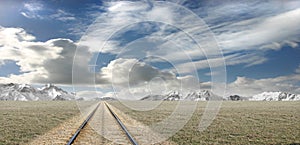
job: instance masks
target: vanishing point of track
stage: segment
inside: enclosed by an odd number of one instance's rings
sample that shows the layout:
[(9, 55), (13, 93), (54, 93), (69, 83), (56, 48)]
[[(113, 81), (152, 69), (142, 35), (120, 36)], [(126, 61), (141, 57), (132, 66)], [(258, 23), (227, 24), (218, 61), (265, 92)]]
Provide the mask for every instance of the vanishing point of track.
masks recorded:
[[(126, 127), (123, 123), (119, 118), (116, 113), (113, 112), (113, 111), (106, 102), (103, 102), (105, 107), (109, 110), (109, 112), (118, 124), (122, 130), (126, 135), (127, 139), (134, 145), (138, 145), (138, 143), (137, 142), (129, 132)], [(80, 132), (82, 132), (93, 117), (96, 111), (99, 109), (100, 103), (95, 107), (95, 108), (88, 116), (83, 122), (77, 130), (70, 139), (67, 144), (68, 145), (69, 145), (73, 144), (76, 139), (77, 139), (80, 134)]]

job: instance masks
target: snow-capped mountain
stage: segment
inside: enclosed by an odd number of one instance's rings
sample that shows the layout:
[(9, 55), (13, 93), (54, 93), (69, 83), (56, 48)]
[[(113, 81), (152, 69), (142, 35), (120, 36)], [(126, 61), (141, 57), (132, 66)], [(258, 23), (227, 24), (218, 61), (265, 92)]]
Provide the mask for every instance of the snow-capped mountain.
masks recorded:
[(240, 101), (248, 101), (246, 100), (255, 101), (299, 101), (300, 99), (300, 95), (293, 94), (284, 92), (264, 92), (260, 94), (255, 95), (252, 97), (243, 97), (239, 95), (232, 95), (227, 98), (224, 98), (215, 94), (209, 90), (199, 90), (197, 91), (191, 91), (188, 93), (183, 95), (181, 92), (177, 91), (170, 91), (169, 93), (161, 95), (148, 95), (140, 100), (156, 101), (161, 100), (174, 101), (179, 100), (198, 101), (218, 100)]
[(176, 101), (181, 100), (183, 95), (178, 91), (170, 91), (166, 96), (165, 94), (164, 100), (172, 101)]
[(248, 97), (244, 97), (239, 95), (230, 95), (227, 99), (230, 101), (246, 101), (250, 99)]
[(183, 100), (194, 101), (200, 101), (217, 100), (224, 100), (223, 98), (219, 96), (212, 93), (211, 91), (207, 90), (201, 90), (197, 91), (192, 91), (186, 94), (182, 94), (181, 92), (177, 91), (170, 91), (169, 93), (162, 95), (148, 95), (145, 97), (140, 100), (156, 101), (160, 100), (173, 101)]
[(187, 94), (187, 95), (184, 99), (184, 100), (197, 101), (201, 101), (216, 100), (224, 100), (223, 98), (215, 94), (208, 90), (201, 90), (199, 91), (193, 91)]
[(299, 101), (300, 99), (300, 95), (293, 94), (284, 92), (263, 92), (263, 93), (255, 95), (251, 98), (248, 100), (253, 101)]
[[(47, 84), (40, 88), (36, 88), (30, 85), (26, 84), (17, 84), (12, 83), (8, 84), (0, 84), (0, 100), (5, 100), (26, 101), (49, 100), (75, 100), (75, 93), (69, 93), (60, 88), (56, 86), (51, 84)], [(224, 98), (217, 95), (208, 90), (191, 91), (188, 93), (183, 94), (182, 92), (173, 90), (165, 94), (154, 94), (148, 95), (140, 100), (157, 101), (159, 100), (174, 101), (182, 100), (195, 101), (222, 100), (226, 100)], [(238, 96), (240, 95), (232, 95), (227, 98), (227, 100), (239, 101), (239, 100), (262, 101), (300, 101), (300, 95), (283, 92), (264, 92), (253, 96), (249, 98)], [(114, 100), (114, 98), (110, 98), (103, 97), (94, 100)]]
[(54, 84), (46, 84), (45, 86), (39, 89), (41, 91), (47, 94), (54, 100), (70, 100), (74, 99), (74, 95), (71, 93), (69, 93), (65, 91), (60, 88), (57, 88), (59, 87), (52, 85)]
[(165, 96), (161, 95), (146, 95), (148, 96), (144, 97), (141, 99), (139, 100), (150, 101), (155, 101), (164, 100)]
[(91, 100), (107, 101), (116, 101), (118, 99), (111, 97), (103, 97), (99, 98), (95, 98)]
[(22, 84), (15, 84), (11, 83), (9, 84), (1, 84), (0, 87), (0, 100), (12, 100), (21, 101), (34, 100), (38, 100), (38, 97), (35, 95), (33, 94), (37, 93), (37, 90), (31, 86), (30, 85)]
[(146, 96), (139, 100), (150, 101), (157, 101), (161, 100), (172, 101), (176, 101), (181, 100), (183, 99), (182, 95), (183, 96), (179, 91), (175, 91), (173, 90), (165, 94), (151, 94)]
[(26, 84), (17, 84), (11, 83), (9, 84), (0, 84), (0, 100), (7, 100), (24, 101), (28, 101), (47, 100), (72, 100), (74, 97), (74, 95), (67, 92), (53, 85), (49, 84), (48, 84), (41, 88), (34, 88), (33, 86)]

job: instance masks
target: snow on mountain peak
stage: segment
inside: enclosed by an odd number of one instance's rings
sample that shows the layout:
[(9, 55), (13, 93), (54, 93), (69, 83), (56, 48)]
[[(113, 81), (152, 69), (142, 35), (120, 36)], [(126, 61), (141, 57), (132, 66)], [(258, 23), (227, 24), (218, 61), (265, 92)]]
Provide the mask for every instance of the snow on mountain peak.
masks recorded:
[[(58, 87), (52, 84), (47, 84), (41, 88), (36, 88), (28, 84), (20, 84), (10, 83), (8, 84), (0, 84), (0, 100), (6, 100), (25, 101), (48, 100), (72, 100), (75, 98), (75, 94), (69, 93)], [(183, 93), (180, 91), (173, 90), (165, 94), (148, 95), (141, 100), (166, 100), (171, 101), (184, 100), (197, 101), (218, 100), (224, 100), (224, 98), (218, 96), (209, 90), (203, 90), (191, 91), (188, 93)], [(278, 92), (263, 92), (259, 94), (255, 95), (249, 99), (251, 101), (300, 101), (300, 95), (285, 92), (281, 92), (277, 91)], [(228, 100), (248, 100), (247, 98), (236, 95), (228, 97)]]
[(300, 95), (293, 94), (285, 92), (265, 92), (255, 95), (251, 98), (248, 100), (255, 101), (293, 101), (300, 100)]
[(166, 96), (168, 96), (164, 99), (166, 100), (173, 101), (181, 100), (182, 99), (182, 95), (179, 91), (175, 91), (174, 90), (170, 91)]
[(207, 90), (190, 91), (189, 93), (185, 93), (185, 94), (179, 91), (175, 91), (173, 90), (168, 93), (164, 95), (156, 94), (158, 95), (148, 95), (140, 100), (163, 100), (174, 101), (181, 100), (198, 101), (217, 100), (224, 100), (223, 98), (212, 93), (211, 91)]
[(209, 90), (201, 90), (197, 91), (193, 91), (187, 94), (187, 97), (186, 95), (185, 100), (201, 101), (214, 100), (224, 100), (223, 98), (215, 94)]
[(67, 92), (53, 85), (45, 85), (43, 88), (37, 89), (30, 85), (26, 84), (17, 84), (11, 83), (9, 84), (0, 84), (0, 100), (13, 100), (18, 101), (16, 100), (23, 101), (27, 101), (46, 100), (70, 100), (74, 98), (74, 95), (70, 94)]

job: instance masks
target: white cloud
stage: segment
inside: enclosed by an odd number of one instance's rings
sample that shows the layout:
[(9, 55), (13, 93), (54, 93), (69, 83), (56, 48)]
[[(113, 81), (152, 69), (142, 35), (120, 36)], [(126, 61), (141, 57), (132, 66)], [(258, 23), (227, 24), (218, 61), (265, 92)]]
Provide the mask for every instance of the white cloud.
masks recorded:
[[(289, 46), (293, 48), (299, 47), (298, 46), (299, 41), (298, 37), (300, 30), (298, 26), (300, 23), (300, 9), (296, 9), (290, 11), (267, 17), (257, 17), (252, 19), (241, 21), (235, 22), (232, 24), (226, 24), (221, 27), (217, 27), (212, 30), (217, 33), (215, 33), (218, 42), (222, 48), (225, 54), (226, 65), (230, 65), (245, 64), (246, 67), (254, 65), (261, 64), (267, 61), (267, 58), (261, 52), (261, 55), (257, 55), (259, 51), (264, 52), (265, 50), (272, 49), (278, 50), (285, 46)], [(200, 61), (190, 62), (186, 62), (180, 65), (181, 70), (184, 70), (184, 72), (189, 72), (190, 70), (194, 70), (194, 64), (197, 69), (201, 69), (211, 67), (217, 66), (221, 64), (222, 58), (205, 58), (205, 55), (213, 55), (216, 51), (209, 51), (209, 40), (207, 44), (201, 43), (202, 47), (206, 52), (205, 53), (201, 52), (197, 46), (193, 47), (193, 49), (185, 50), (183, 54), (182, 51), (171, 51), (167, 53), (166, 58), (178, 60), (182, 59), (186, 54), (194, 59), (201, 59)], [(180, 32), (168, 35), (172, 36), (172, 40), (177, 39), (175, 42), (183, 43), (189, 44), (189, 46), (194, 46), (190, 43), (186, 43), (188, 41), (183, 38), (184, 33)], [(248, 51), (249, 54), (237, 53), (240, 51)], [(190, 27), (195, 28), (199, 29), (199, 27)], [(208, 61), (212, 61), (208, 64)], [(201, 60), (204, 58), (206, 60)], [(235, 53), (233, 56), (232, 53)]]
[(117, 2), (113, 2), (107, 3), (108, 6), (107, 10), (114, 13), (120, 13), (129, 12), (138, 11), (142, 11), (146, 8), (148, 7), (144, 2), (140, 2), (124, 1), (119, 1)]
[[(101, 13), (98, 17), (93, 24), (90, 25), (88, 30), (85, 35), (81, 38), (80, 43), (80, 45), (84, 45), (89, 47), (90, 51), (94, 52), (98, 52), (100, 50), (105, 53), (117, 53), (115, 51), (118, 47), (119, 42), (115, 41), (107, 41), (111, 36), (115, 32), (123, 27), (127, 26), (129, 23), (133, 23), (143, 19), (141, 9), (146, 9), (145, 4), (142, 2), (136, 2), (122, 1), (120, 2), (116, 2), (106, 3), (107, 7), (106, 12)], [(105, 48), (101, 49), (104, 45), (105, 43)]]
[(19, 13), (22, 15), (27, 18), (32, 18), (37, 19), (35, 18), (43, 19), (43, 16), (42, 16), (38, 13), (43, 10), (44, 10), (44, 6), (43, 4), (36, 1), (35, 2), (31, 1), (32, 2), (27, 2), (23, 4), (23, 10)]
[[(184, 10), (172, 5), (165, 6), (161, 3), (155, 3), (151, 8), (147, 3), (141, 2), (132, 2), (123, 1), (107, 3), (107, 11), (99, 16), (95, 23), (89, 29), (87, 35), (82, 38), (80, 44), (89, 46), (91, 51), (95, 52), (100, 51), (106, 53), (120, 54), (122, 46), (120, 46), (123, 40), (107, 40), (111, 34), (129, 24), (146, 20), (150, 20), (158, 22), (163, 22), (173, 24), (178, 28), (181, 28), (185, 31), (172, 32), (173, 26), (164, 25), (160, 25), (159, 31), (150, 33), (150, 36), (146, 36), (145, 39), (149, 39), (156, 38), (166, 42), (155, 48), (157, 49), (145, 50), (144, 55), (150, 55), (159, 56), (170, 61), (174, 64), (182, 66), (181, 68), (186, 72), (195, 69), (191, 69), (195, 63), (197, 69), (209, 68), (206, 61), (213, 61), (210, 65), (214, 66), (213, 62), (218, 60), (217, 64), (223, 64), (218, 62), (222, 61), (222, 56), (219, 49), (214, 44), (214, 36), (208, 33), (203, 22), (194, 21), (194, 15), (188, 15)], [(259, 51), (263, 52), (270, 49), (280, 49), (286, 45), (296, 48), (300, 40), (296, 39), (300, 31), (297, 26), (300, 24), (300, 9), (294, 9), (287, 11), (277, 11), (273, 10), (269, 12), (265, 12), (266, 14), (245, 20), (235, 21), (231, 23), (223, 23), (218, 27), (213, 27), (217, 40), (225, 53), (227, 65), (245, 64), (246, 67), (264, 63), (268, 59), (263, 55), (256, 55)], [(135, 25), (125, 30), (143, 30), (148, 29), (144, 26)], [(189, 38), (189, 36), (200, 36), (198, 41), (199, 45), (196, 44), (194, 39)], [(214, 17), (214, 21), (217, 19), (225, 19), (216, 14), (208, 15)], [(191, 63), (190, 59), (197, 60), (208, 59), (203, 61), (198, 61)], [(236, 53), (241, 51), (247, 51), (251, 54)], [(174, 51), (174, 43), (180, 50)], [(237, 3), (230, 3), (226, 6), (234, 5)], [(232, 13), (239, 13), (235, 9)], [(247, 5), (243, 5), (245, 10)], [(231, 54), (236, 52), (235, 56)], [(186, 70), (183, 66), (187, 67)], [(188, 23), (192, 21), (194, 23)]]
[(35, 2), (34, 3), (32, 2), (30, 3), (24, 3), (24, 8), (28, 10), (29, 11), (39, 11), (43, 9), (43, 5), (41, 3)]
[(96, 76), (98, 80), (96, 85), (102, 88), (106, 87), (111, 85), (113, 87), (117, 97), (120, 99), (128, 98), (131, 99), (139, 99), (144, 96), (148, 94), (163, 94), (172, 90), (183, 90), (185, 91), (199, 89), (199, 80), (193, 76), (185, 76), (179, 77), (171, 72), (166, 71), (162, 71), (144, 62), (141, 62), (135, 59), (129, 59), (119, 58), (114, 60), (109, 63), (107, 67), (103, 67), (100, 71)]
[[(25, 32), (25, 30), (21, 28), (8, 28), (0, 27), (0, 61), (3, 62), (6, 60), (14, 61), (19, 67), (22, 74), (18, 75), (11, 75), (8, 77), (0, 77), (0, 83), (8, 83), (12, 82), (19, 83), (47, 83), (68, 84), (72, 84), (72, 69), (73, 59), (76, 49), (76, 44), (72, 41), (68, 39), (58, 38), (49, 40), (45, 42), (38, 42), (34, 41), (35, 37)], [(83, 59), (78, 64), (81, 73), (85, 75), (86, 77), (81, 79), (79, 83), (84, 83), (91, 82), (91, 78), (88, 77), (92, 75), (89, 75), (88, 66), (89, 59), (93, 55), (85, 49), (80, 49), (80, 53), (78, 53), (78, 57), (83, 54)]]
[[(230, 83), (226, 84), (226, 92), (224, 97), (227, 97), (231, 95), (240, 95), (246, 97), (250, 97), (257, 94), (264, 92), (266, 92), (275, 91), (273, 92), (279, 91), (297, 94), (300, 94), (299, 84), (300, 82), (300, 73), (297, 73), (289, 75), (274, 77), (267, 78), (257, 79), (250, 78), (237, 76), (235, 81), (234, 81)], [(214, 93), (215, 93), (221, 96), (223, 95), (223, 90), (218, 89), (220, 85), (221, 86), (225, 84), (215, 83), (213, 85), (214, 89), (215, 87)], [(210, 82), (200, 82), (200, 85), (202, 89), (211, 89), (212, 87), (212, 83)]]
[[(151, 7), (146, 3), (141, 1), (139, 2), (119, 1), (121, 2), (111, 2), (106, 4), (107, 6), (106, 12), (101, 13), (94, 23), (90, 26), (86, 36), (82, 40), (81, 38), (81, 43), (90, 47), (92, 51), (99, 51), (99, 45), (103, 46), (106, 42), (106, 46), (100, 51), (104, 52), (113, 53), (118, 53), (118, 45), (121, 43), (119, 39), (114, 41), (110, 40), (106, 40), (111, 37), (111, 35), (119, 30), (123, 31), (127, 30), (138, 30), (142, 33), (146, 29), (145, 25), (136, 25), (140, 22), (149, 21), (171, 23), (177, 23), (183, 26), (178, 20), (181, 18), (176, 18), (176, 22), (174, 22), (175, 18), (174, 19), (173, 13), (176, 9), (171, 6), (162, 5), (161, 3), (157, 2), (155, 7)], [(160, 14), (163, 13), (163, 15)]]
[(76, 16), (75, 18), (74, 14), (66, 12), (66, 11), (59, 9), (58, 9), (55, 14), (50, 15), (49, 17), (53, 19), (55, 19), (61, 21), (72, 21), (76, 20)]
[(295, 71), (295, 72), (300, 74), (300, 63), (298, 67)]
[(272, 78), (258, 79), (251, 79), (244, 77), (237, 77), (237, 79), (233, 82), (227, 85), (227, 93), (230, 94), (238, 94), (246, 96), (250, 96), (267, 91), (280, 91), (293, 93), (300, 94), (299, 89), (299, 85), (296, 84), (300, 82), (300, 75), (298, 74), (293, 74), (295, 75), (281, 76)]
[[(279, 50), (284, 46), (289, 46), (294, 48), (298, 47), (299, 39), (297, 39), (300, 31), (297, 26), (300, 22), (297, 18), (300, 17), (300, 9), (296, 9), (290, 11), (271, 16), (265, 17), (256, 17), (251, 19), (229, 23), (224, 23), (217, 27), (212, 26), (212, 30), (217, 33), (215, 33), (218, 42), (222, 48), (224, 53), (225, 51), (226, 65), (230, 65), (245, 64), (245, 66), (250, 66), (264, 63), (268, 59), (263, 55), (257, 55), (260, 51), (263, 52), (266, 50), (271, 49)], [(203, 45), (208, 47), (202, 47), (202, 49), (205, 49), (206, 53), (201, 52), (196, 46), (189, 50), (185, 50), (185, 54), (181, 51), (171, 51), (164, 57), (174, 60), (179, 60), (183, 58), (187, 54), (194, 59), (206, 59), (204, 54), (213, 55), (214, 51), (209, 51), (209, 40), (208, 43)], [(210, 59), (197, 61), (193, 64), (190, 62), (184, 63), (180, 65), (182, 68), (186, 67), (185, 73), (194, 69), (194, 65), (195, 64), (197, 69), (200, 69), (209, 67), (207, 61), (213, 61), (210, 64), (213, 68), (214, 64), (220, 64), (221, 58), (214, 59)], [(184, 33), (180, 32), (168, 35), (172, 36), (172, 40), (177, 39), (175, 42), (190, 44), (183, 37)], [(237, 53), (240, 51), (248, 51), (249, 54)], [(218, 19), (223, 19), (222, 17), (218, 16)], [(190, 27), (192, 28), (201, 29), (197, 27)], [(187, 46), (183, 44), (182, 46)], [(232, 53), (235, 53), (233, 56)]]
[(26, 33), (24, 29), (20, 28), (5, 28), (0, 26), (0, 42), (1, 44), (5, 44), (16, 45), (14, 44), (20, 41), (30, 41), (35, 40), (35, 37), (33, 35)]
[(174, 19), (174, 16), (172, 7), (159, 6), (159, 5), (155, 7), (153, 7), (153, 9), (146, 14), (147, 18), (151, 19), (153, 21), (164, 22), (170, 24), (172, 24)]
[[(19, 83), (45, 83), (68, 84), (75, 83), (73, 84), (94, 85), (94, 74), (89, 72), (88, 64), (92, 55), (87, 48), (83, 48), (76, 50), (78, 51), (76, 55), (78, 61), (75, 60), (76, 68), (73, 68), (73, 77), (75, 77), (72, 83), (72, 72), (73, 58), (76, 48), (76, 44), (70, 40), (61, 38), (49, 40), (45, 42), (35, 42), (32, 35), (27, 34), (22, 28), (3, 28), (2, 26), (0, 33), (9, 31), (15, 33), (5, 33), (2, 37), (0, 53), (1, 63), (5, 60), (11, 60), (17, 62), (21, 69), (22, 74), (18, 75), (11, 75), (8, 77), (0, 77), (0, 83), (8, 83), (12, 82)], [(96, 85), (103, 87), (109, 87), (112, 83), (116, 87), (121, 89), (120, 92), (126, 92), (126, 87), (129, 83), (131, 87), (130, 92), (145, 94), (145, 89), (150, 93), (156, 93), (162, 91), (160, 87), (162, 83), (166, 83), (167, 90), (180, 88), (180, 83), (188, 84), (192, 87), (196, 87), (190, 81), (186, 81), (185, 77), (176, 77), (174, 73), (159, 70), (143, 62), (139, 62), (135, 59), (124, 59), (120, 58), (110, 62), (107, 67), (102, 68), (100, 72), (96, 76)], [(191, 80), (196, 80), (198, 79), (188, 77)], [(120, 95), (123, 93), (117, 93)]]
[[(180, 9), (172, 7), (172, 4), (166, 6), (158, 3), (153, 7), (143, 2), (139, 2), (117, 1), (119, 2), (104, 3), (107, 7), (106, 12), (101, 13), (98, 19), (89, 28), (88, 32), (81, 40), (78, 45), (74, 42), (68, 39), (57, 38), (44, 42), (36, 42), (35, 37), (27, 33), (22, 28), (6, 28), (0, 27), (0, 61), (3, 65), (4, 60), (13, 60), (20, 66), (23, 74), (19, 75), (12, 75), (7, 78), (1, 77), (0, 82), (56, 83), (63, 84), (72, 84), (72, 63), (76, 48), (79, 47), (75, 62), (76, 66), (75, 71), (75, 83), (93, 85), (93, 75), (88, 70), (89, 59), (93, 52), (97, 52), (105, 45), (101, 52), (116, 54), (120, 53), (122, 40), (108, 39), (115, 32), (130, 24), (147, 20), (162, 22), (167, 22), (163, 25), (160, 25), (160, 29), (145, 38), (149, 40), (156, 38), (161, 40), (158, 46), (151, 50), (143, 49), (145, 55), (159, 56), (164, 59), (171, 62), (176, 68), (179, 73), (190, 73), (196, 70), (212, 67), (219, 67), (223, 65), (223, 57), (218, 54), (219, 50), (215, 48), (213, 40), (214, 36), (210, 34), (201, 21), (193, 21), (196, 16), (188, 14)], [(300, 40), (297, 40), (299, 33), (300, 8), (286, 12), (239, 21), (235, 21), (231, 23), (223, 23), (212, 28), (226, 54), (224, 58), (227, 65), (245, 64), (245, 66), (250, 66), (263, 63), (268, 59), (261, 55), (257, 55), (259, 52), (271, 49), (277, 50), (286, 45), (296, 48)], [(125, 96), (130, 93), (143, 95), (146, 92), (161, 92), (165, 90), (180, 88), (181, 85), (193, 88), (195, 88), (194, 82), (198, 80), (193, 76), (177, 76), (173, 73), (169, 71), (163, 71), (131, 57), (132, 58), (121, 58), (111, 61), (107, 66), (102, 68), (96, 76), (96, 85), (107, 87), (112, 84)], [(266, 89), (275, 90), (290, 86), (289, 82), (298, 79), (297, 75), (292, 75), (273, 78), (256, 80), (240, 77), (235, 82), (228, 85), (234, 92), (241, 93), (248, 95), (262, 90), (264, 85), (270, 85)], [(26, 17), (31, 18), (41, 18), (38, 12), (44, 9), (43, 5), (32, 7), (35, 4), (26, 3), (24, 11), (20, 12)], [(75, 20), (75, 16), (63, 10), (56, 10), (54, 14), (47, 16), (61, 21), (68, 21)], [(148, 29), (152, 29), (150, 25), (131, 25), (125, 30), (140, 29), (146, 33)], [(200, 42), (199, 46), (188, 36), (201, 36)], [(173, 32), (174, 27), (166, 24), (174, 24), (185, 31)], [(241, 52), (237, 53), (236, 52), (245, 50), (250, 52), (247, 54)], [(256, 83), (262, 88), (257, 88)], [(271, 83), (277, 84), (272, 87)], [(241, 88), (237, 89), (240, 84)], [(192, 58), (194, 62), (190, 61)]]
[[(120, 30), (126, 32), (126, 31), (135, 30), (139, 33), (147, 32), (148, 26), (154, 25), (158, 25), (159, 32), (148, 32), (152, 35), (145, 37), (144, 46), (150, 47), (154, 49), (144, 48), (137, 49), (135, 50), (141, 52), (138, 56), (146, 55), (147, 56), (158, 56), (167, 60), (174, 64), (190, 61), (190, 59), (208, 58), (215, 57), (221, 57), (220, 51), (217, 47), (216, 42), (213, 42), (214, 38), (207, 27), (205, 27), (205, 23), (195, 15), (192, 14), (184, 8), (170, 3), (158, 2), (154, 2), (151, 8), (146, 2), (131, 2), (124, 1), (120, 2), (116, 2), (108, 3), (107, 11), (99, 16), (95, 22), (89, 28), (87, 35), (81, 38), (80, 45), (89, 47), (91, 52), (97, 52), (117, 54), (123, 52), (122, 48), (129, 48), (126, 46), (120, 46), (123, 40), (118, 39), (108, 40), (112, 34), (117, 35), (120, 35), (120, 31), (116, 34), (116, 31)], [(158, 22), (158, 24), (139, 25), (135, 23), (149, 21)], [(201, 49), (194, 41), (201, 43)], [(173, 31), (177, 31), (183, 28), (183, 31), (173, 33)], [(132, 41), (129, 45), (133, 43), (137, 44), (137, 41)], [(189, 38), (197, 35), (197, 38)], [(136, 55), (136, 53), (132, 52), (131, 55)], [(126, 38), (126, 36), (122, 36), (122, 38)], [(156, 26), (154, 26), (156, 30)]]
[(66, 21), (72, 21), (76, 20), (76, 19), (75, 15), (64, 10), (60, 9), (55, 10), (48, 7), (46, 7), (40, 2), (34, 1), (30, 1), (32, 2), (26, 2), (23, 4), (23, 8), (20, 12), (20, 14), (27, 18), (32, 19), (43, 19), (50, 20), (48, 19), (54, 20), (52, 19), (65, 22)]
[[(231, 66), (239, 64), (245, 64), (245, 67), (248, 67), (254, 65), (261, 64), (268, 60), (264, 57), (253, 53), (244, 54), (236, 53), (237, 54), (233, 54), (225, 56), (222, 58), (217, 58), (205, 59), (183, 63), (176, 66), (178, 71), (181, 73), (187, 73), (201, 69), (210, 68), (216, 68), (224, 66), (224, 59), (225, 61), (225, 66)], [(212, 73), (216, 73), (218, 72), (214, 72)]]
[(227, 30), (227, 32), (221, 33), (217, 35), (220, 44), (225, 51), (231, 51), (251, 49), (257, 49), (261, 48), (268, 49), (280, 49), (285, 42), (289, 42), (293, 46), (295, 46), (295, 41), (300, 41), (296, 39), (299, 34), (300, 28), (297, 26), (300, 25), (300, 9), (297, 9), (271, 16), (264, 18), (260, 18), (260, 17), (235, 23), (220, 29), (223, 31)]
[(159, 95), (168, 93), (173, 90), (178, 91), (179, 91), (184, 94), (185, 94), (192, 90), (196, 90), (200, 89), (199, 80), (193, 76), (176, 77), (172, 79), (162, 79), (164, 78), (160, 76), (158, 77), (153, 77), (150, 81), (136, 85), (131, 85), (125, 86), (119, 87), (121, 86), (114, 86), (114, 96), (115, 96), (119, 99), (134, 99), (132, 100), (140, 99), (145, 96), (150, 94), (155, 95), (159, 94)]
[(104, 93), (103, 93), (99, 91), (78, 91), (80, 92), (76, 92), (76, 99), (83, 98), (84, 100), (88, 100), (102, 97), (104, 96)]
[(33, 18), (30, 16), (28, 16), (30, 15), (24, 12), (21, 12), (20, 14), (27, 18)]
[(101, 78), (106, 80), (110, 83), (117, 86), (126, 86), (130, 85), (132, 86), (150, 82), (153, 78), (158, 77), (164, 80), (169, 80), (176, 79), (176, 75), (170, 72), (163, 72), (156, 68), (147, 64), (144, 62), (140, 62), (136, 59), (129, 59), (119, 58), (110, 62), (107, 66), (102, 68), (99, 73)]
[[(51, 46), (51, 41), (45, 42), (46, 43), (40, 42), (32, 42), (36, 38), (35, 37), (31, 35), (26, 33), (23, 28), (7, 28), (1, 27), (0, 30), (0, 43), (2, 47), (2, 49), (0, 49), (0, 55), (1, 60), (12, 60), (17, 62), (17, 64), (21, 66), (21, 71), (25, 72), (28, 71), (33, 71), (36, 69), (30, 66), (37, 65), (41, 65), (41, 63), (47, 59), (54, 59), (59, 57), (60, 56), (56, 54), (61, 51), (61, 48)], [(49, 57), (41, 57), (41, 55), (46, 55)]]

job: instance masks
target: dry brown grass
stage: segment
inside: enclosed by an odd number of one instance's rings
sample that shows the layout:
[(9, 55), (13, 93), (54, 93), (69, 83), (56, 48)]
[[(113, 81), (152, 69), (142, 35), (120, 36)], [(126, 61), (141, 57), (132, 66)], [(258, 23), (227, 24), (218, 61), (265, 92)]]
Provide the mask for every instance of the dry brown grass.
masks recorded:
[(22, 144), (26, 143), (36, 137), (45, 133), (51, 129), (55, 127), (66, 120), (79, 113), (79, 111), (77, 107), (76, 102), (62, 101), (44, 101), (30, 102), (8, 101), (0, 101), (0, 144)]
[[(295, 102), (223, 102), (221, 109), (215, 120), (205, 131), (201, 132), (197, 131), (199, 122), (207, 102), (199, 102), (197, 109), (195, 113), (188, 123), (182, 129), (168, 140), (181, 144), (283, 144), (300, 143), (300, 124), (299, 126), (300, 118), (300, 101)], [(121, 104), (116, 102), (109, 102), (114, 106), (123, 111), (134, 119), (149, 125), (155, 122), (161, 121), (165, 117), (169, 115), (173, 110), (176, 102), (163, 102), (160, 106), (153, 110), (149, 111), (132, 111)], [(188, 101), (185, 105), (189, 105)], [(141, 105), (142, 102), (137, 102)]]

